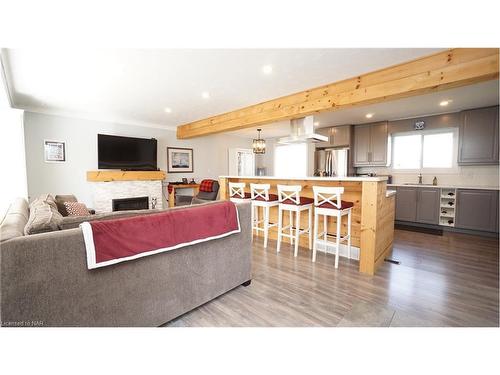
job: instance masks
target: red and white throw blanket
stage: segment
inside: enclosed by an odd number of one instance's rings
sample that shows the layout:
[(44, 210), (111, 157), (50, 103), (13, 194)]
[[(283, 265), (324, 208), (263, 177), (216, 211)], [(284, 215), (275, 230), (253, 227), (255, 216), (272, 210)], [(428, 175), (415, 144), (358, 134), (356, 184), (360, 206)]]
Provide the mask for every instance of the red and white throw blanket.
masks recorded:
[(87, 222), (80, 224), (83, 232), (86, 249), (88, 269), (93, 269), (179, 248), (186, 246), (227, 236), (240, 232), (240, 226), (237, 208), (234, 203), (227, 201), (212, 204), (167, 211), (159, 213), (118, 219)]

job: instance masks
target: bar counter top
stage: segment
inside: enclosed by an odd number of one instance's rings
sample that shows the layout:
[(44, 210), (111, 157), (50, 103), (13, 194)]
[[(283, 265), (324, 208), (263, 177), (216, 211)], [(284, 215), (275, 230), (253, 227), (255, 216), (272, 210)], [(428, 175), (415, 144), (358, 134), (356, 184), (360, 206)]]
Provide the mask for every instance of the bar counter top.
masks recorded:
[(370, 177), (358, 176), (334, 177), (320, 177), (316, 176), (308, 177), (293, 177), (271, 176), (221, 176), (218, 178), (225, 178), (232, 179), (230, 178), (239, 179), (257, 179), (262, 180), (266, 179), (275, 180), (298, 180), (327, 181), (335, 181), (358, 182), (376, 182), (387, 181), (388, 177), (384, 176)]

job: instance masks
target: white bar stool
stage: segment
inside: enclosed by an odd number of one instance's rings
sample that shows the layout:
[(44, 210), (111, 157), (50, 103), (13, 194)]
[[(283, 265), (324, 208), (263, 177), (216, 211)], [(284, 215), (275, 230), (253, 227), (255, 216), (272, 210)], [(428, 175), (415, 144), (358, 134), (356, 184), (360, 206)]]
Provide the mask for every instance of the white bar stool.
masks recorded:
[[(264, 231), (264, 248), (267, 248), (269, 228), (272, 227), (277, 226), (277, 223), (271, 225), (269, 222), (269, 217), (270, 207), (278, 206), (279, 204), (277, 195), (273, 194), (269, 194), (270, 184), (258, 184), (250, 183), (252, 207), (251, 217), (252, 225), (252, 238), (253, 236), (253, 230), (258, 231)], [(258, 211), (260, 206), (262, 207), (264, 212), (264, 218), (260, 221)], [(263, 222), (263, 227), (258, 226)]]
[[(302, 190), (302, 186), (298, 185), (277, 185), (279, 202), (278, 221), (278, 229), (277, 252), (280, 252), (282, 236), (290, 238), (291, 244), (295, 242), (294, 257), (298, 256), (299, 235), (308, 233), (309, 243), (309, 249), (311, 249), (312, 241), (312, 233), (311, 229), (312, 225), (312, 207), (315, 199), (304, 197), (300, 197), (300, 191)], [(308, 211), (308, 228), (300, 230), (300, 222), (301, 212), (306, 210)], [(290, 216), (289, 225), (284, 227), (283, 226), (283, 211), (289, 211)], [(292, 234), (293, 223), (292, 218), (292, 214), (295, 212), (296, 217), (295, 228), (295, 235)], [(285, 229), (289, 229), (289, 234), (282, 233)]]
[(251, 194), (249, 193), (245, 193), (245, 191), (246, 183), (235, 183), (229, 182), (229, 191), (230, 201), (236, 203), (248, 202), (251, 198)]
[[(341, 195), (344, 191), (344, 187), (333, 187), (313, 186), (315, 211), (314, 216), (314, 240), (312, 260), (314, 263), (316, 259), (317, 242), (322, 236), (325, 248), (325, 254), (328, 245), (327, 236), (335, 236), (327, 232), (327, 217), (336, 217), (336, 243), (335, 268), (338, 268), (339, 252), (340, 243), (347, 240), (348, 252), (348, 258), (350, 258), (351, 246), (351, 210), (354, 204), (351, 202), (341, 201)], [(341, 220), (344, 215), (348, 216), (347, 236), (341, 237)], [(318, 227), (319, 215), (323, 215), (323, 229), (325, 231), (318, 234)]]

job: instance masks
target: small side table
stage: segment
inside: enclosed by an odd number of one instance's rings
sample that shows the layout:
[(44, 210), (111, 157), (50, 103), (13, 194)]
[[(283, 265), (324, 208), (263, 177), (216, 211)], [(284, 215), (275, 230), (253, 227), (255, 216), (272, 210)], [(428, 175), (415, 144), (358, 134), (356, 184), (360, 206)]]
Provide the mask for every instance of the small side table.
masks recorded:
[(193, 189), (193, 196), (195, 196), (198, 194), (200, 185), (198, 184), (171, 184), (173, 185), (168, 185), (172, 187), (172, 188), (168, 196), (168, 203), (169, 207), (174, 207), (175, 205), (175, 194), (177, 189)]

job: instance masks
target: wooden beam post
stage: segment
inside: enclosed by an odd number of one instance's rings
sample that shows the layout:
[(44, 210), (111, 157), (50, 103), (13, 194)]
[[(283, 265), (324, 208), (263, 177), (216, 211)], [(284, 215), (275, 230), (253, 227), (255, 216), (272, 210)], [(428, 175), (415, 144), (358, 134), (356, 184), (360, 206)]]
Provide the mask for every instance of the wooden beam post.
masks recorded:
[(272, 100), (223, 114), (186, 124), (177, 127), (177, 138), (184, 139), (247, 128), (289, 119), (298, 118), (317, 113), (342, 109), (349, 107), (376, 103), (458, 87), (499, 78), (499, 48), (469, 48), (467, 49), (452, 49), (373, 72)]

